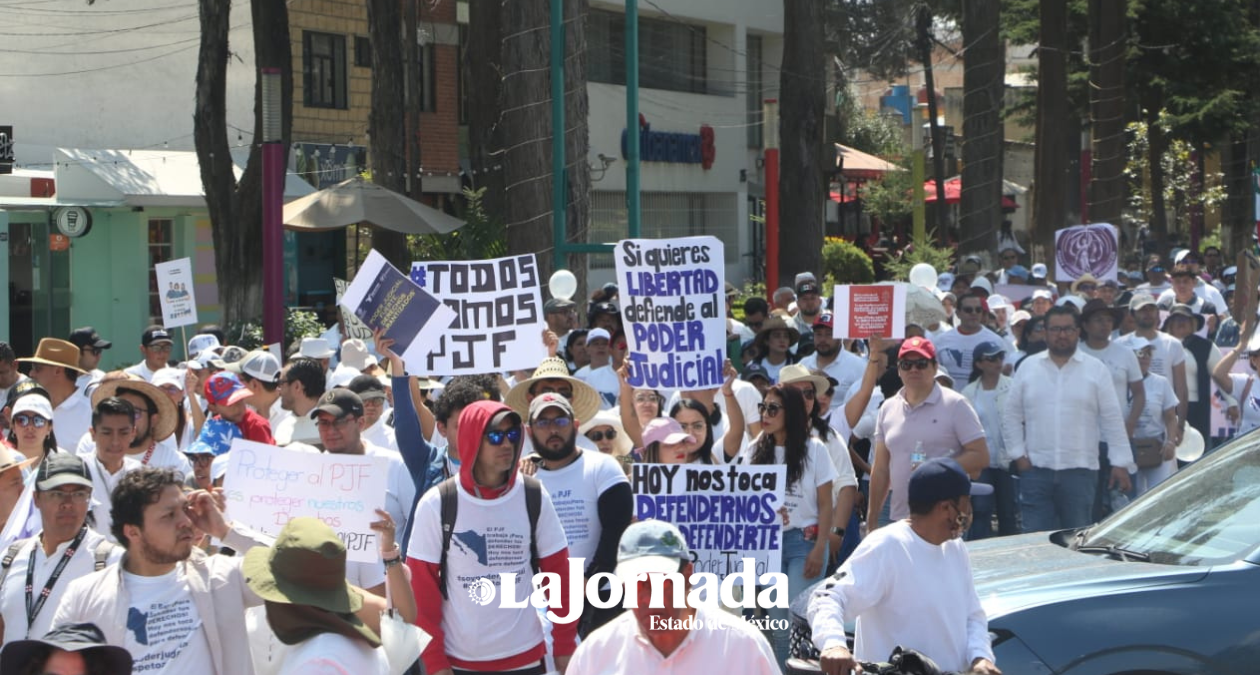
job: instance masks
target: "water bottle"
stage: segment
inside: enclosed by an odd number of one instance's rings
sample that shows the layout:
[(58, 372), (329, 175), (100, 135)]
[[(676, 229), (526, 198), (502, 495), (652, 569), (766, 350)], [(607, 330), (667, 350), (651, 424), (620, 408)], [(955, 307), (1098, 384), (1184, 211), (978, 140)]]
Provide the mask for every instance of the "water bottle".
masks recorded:
[(1117, 489), (1112, 489), (1110, 492), (1111, 508), (1113, 513), (1128, 505), (1130, 502), (1129, 498), (1121, 491)]
[(926, 461), (926, 456), (922, 441), (918, 441), (910, 456), (911, 464), (911, 471), (917, 469), (922, 463)]

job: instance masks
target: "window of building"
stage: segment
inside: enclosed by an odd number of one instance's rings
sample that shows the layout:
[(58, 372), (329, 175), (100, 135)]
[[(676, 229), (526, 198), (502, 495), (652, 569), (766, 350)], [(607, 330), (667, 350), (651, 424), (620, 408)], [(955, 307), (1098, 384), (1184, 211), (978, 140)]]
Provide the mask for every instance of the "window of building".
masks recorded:
[(419, 46), (419, 61), (417, 69), (419, 80), (419, 106), (421, 112), (436, 112), (436, 97), (435, 93), (436, 85), (436, 50), (434, 44), (430, 43)]
[(167, 262), (173, 259), (173, 221), (169, 219), (149, 219), (148, 224), (148, 255), (150, 324), (159, 324), (163, 321), (155, 268), (156, 264)]
[[(703, 94), (708, 92), (706, 30), (704, 26), (688, 24), (671, 19), (639, 18), (639, 77), (640, 87)], [(623, 13), (592, 9), (588, 15), (588, 77), (590, 81), (625, 85), (625, 23)]]
[(347, 109), (347, 60), (345, 36), (307, 31), (303, 31), (304, 104), (306, 107)]
[(372, 51), (370, 38), (362, 36), (356, 36), (354, 40), (355, 60), (355, 67), (372, 68)]
[[(642, 192), (640, 196), (640, 235), (644, 238), (668, 238), (707, 235), (715, 236), (725, 242), (725, 261), (728, 266), (739, 262), (737, 243), (740, 238), (737, 224), (736, 195), (725, 193)], [(628, 225), (624, 191), (594, 191), (592, 195), (591, 224), (588, 240), (592, 242), (608, 242), (617, 241), (628, 236)], [(591, 269), (614, 269), (614, 259), (610, 252), (591, 255)]]
[(747, 105), (747, 142), (749, 148), (761, 148), (763, 140), (762, 116), (763, 103), (762, 42), (761, 36), (749, 34), (746, 41)]

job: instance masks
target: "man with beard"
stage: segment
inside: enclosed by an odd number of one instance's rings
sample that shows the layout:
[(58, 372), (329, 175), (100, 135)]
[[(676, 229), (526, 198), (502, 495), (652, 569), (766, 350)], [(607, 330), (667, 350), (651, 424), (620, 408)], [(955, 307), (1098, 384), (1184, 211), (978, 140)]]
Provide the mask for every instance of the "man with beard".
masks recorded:
[(272, 430), (277, 445), (286, 446), (293, 443), (318, 444), (320, 433), (309, 415), (326, 390), (326, 380), (323, 367), (318, 361), (308, 358), (295, 358), (286, 365), (280, 374), (278, 388), (282, 408), (293, 413)]
[(822, 301), (819, 285), (812, 275), (799, 275), (796, 287), (796, 298), (797, 312), (794, 318), (795, 326), (802, 336), (812, 334), (815, 323), (821, 311)]
[(1175, 338), (1159, 330), (1161, 319), (1161, 313), (1153, 296), (1147, 293), (1136, 293), (1130, 301), (1129, 308), (1135, 323), (1134, 334), (1148, 340), (1153, 346), (1152, 360), (1149, 370), (1163, 377), (1171, 382), (1178, 399), (1177, 413), (1179, 422), (1178, 429), (1178, 437), (1173, 440), (1180, 444), (1180, 434), (1188, 414), (1189, 397), (1185, 363), (1186, 359), (1183, 344)]
[[(618, 541), (633, 517), (633, 498), (629, 483), (617, 460), (603, 453), (584, 451), (576, 446), (578, 421), (570, 401), (557, 394), (541, 394), (530, 403), (528, 428), (534, 450), (540, 458), (536, 477), (543, 483), (551, 497), (567, 539), (570, 557), (585, 560), (585, 579), (599, 572), (615, 572)], [(584, 638), (593, 630), (603, 625), (620, 613), (620, 606), (602, 610), (588, 604), (579, 625), (579, 635)]]
[(972, 371), (972, 356), (976, 347), (984, 342), (1005, 343), (1004, 339), (981, 323), (988, 312), (985, 299), (973, 292), (959, 297), (957, 313), (959, 323), (954, 330), (939, 335), (934, 341), (939, 360), (955, 382), (964, 384), (969, 381)]
[[(969, 526), (972, 514), (970, 495), (991, 494), (992, 486), (971, 482), (965, 470), (952, 458), (936, 458), (924, 463), (911, 474), (908, 486), (909, 517), (871, 533), (831, 578), (812, 594), (807, 611), (813, 641), (821, 653), (820, 669), (829, 675), (849, 675), (859, 661), (883, 661), (899, 645), (910, 646), (933, 659), (943, 671), (973, 673), (977, 675), (1000, 675), (989, 639), (986, 615), (974, 586), (968, 552), (960, 538)], [(855, 646), (851, 654), (846, 646), (845, 621), (857, 619)]]
[[(93, 406), (110, 397), (117, 397), (130, 403), (137, 413), (135, 420), (135, 434), (128, 451), (128, 457), (144, 465), (171, 468), (186, 474), (192, 470), (188, 460), (180, 451), (173, 434), (180, 413), (170, 398), (159, 388), (147, 382), (133, 379), (107, 380), (96, 387), (92, 397)], [(90, 434), (84, 434), (76, 448), (76, 454), (87, 459), (95, 454), (95, 442)]]
[(102, 629), (108, 644), (123, 646), (134, 656), (136, 672), (205, 673), (216, 675), (242, 675), (253, 672), (244, 617), (245, 607), (263, 604), (261, 599), (246, 587), (240, 564), (242, 557), (207, 556), (194, 546), (202, 532), (212, 534), (238, 553), (271, 543), (262, 536), (228, 523), (210, 492), (183, 493), (181, 476), (168, 468), (142, 467), (125, 475), (112, 493), (113, 534), (127, 551), (121, 561), (71, 583), (52, 623), (56, 627), (79, 622), (94, 623)]
[(866, 366), (866, 360), (843, 348), (842, 341), (833, 336), (833, 315), (829, 311), (818, 315), (813, 321), (814, 353), (802, 359), (799, 364), (810, 370), (821, 370), (837, 381), (835, 389), (838, 395), (833, 398), (831, 409), (835, 410), (846, 402), (851, 387), (862, 380)]
[(1136, 471), (1123, 416), (1109, 370), (1101, 361), (1078, 350), (1079, 330), (1077, 313), (1068, 307), (1056, 307), (1047, 312), (1048, 350), (1027, 358), (1013, 378), (1003, 413), (1003, 436), (1020, 477), (1020, 503), (1023, 531), (1032, 532), (1089, 526), (1099, 483), (1099, 441), (1105, 442), (1112, 472), (1106, 487), (1130, 490), (1130, 473)]

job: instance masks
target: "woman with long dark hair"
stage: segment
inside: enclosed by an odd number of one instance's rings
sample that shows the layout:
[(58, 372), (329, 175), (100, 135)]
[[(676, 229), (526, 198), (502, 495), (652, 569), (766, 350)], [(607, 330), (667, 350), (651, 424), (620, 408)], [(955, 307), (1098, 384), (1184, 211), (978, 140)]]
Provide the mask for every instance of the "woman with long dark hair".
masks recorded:
[[(754, 465), (786, 465), (785, 503), (781, 510), (784, 526), (781, 540), (782, 570), (787, 576), (789, 598), (795, 598), (824, 572), (828, 556), (828, 536), (832, 522), (832, 483), (836, 478), (836, 470), (824, 445), (810, 436), (808, 415), (804, 396), (796, 387), (780, 384), (770, 388), (758, 409), (761, 415), (762, 431), (744, 453), (748, 463)], [(773, 647), (781, 664), (788, 657), (789, 631), (774, 631)], [(788, 608), (771, 608), (770, 618), (787, 621)]]
[[(725, 380), (720, 389), (722, 395), (727, 403), (726, 407), (729, 426), (721, 427), (724, 415), (715, 402), (709, 403), (699, 399), (686, 397), (680, 399), (670, 408), (669, 416), (677, 420), (685, 432), (694, 438), (690, 452), (693, 456), (692, 461), (709, 464), (716, 463), (718, 456), (714, 448), (720, 448), (724, 463), (733, 460), (739, 453), (744, 437), (741, 432), (745, 425), (742, 411), (733, 391), (733, 382), (739, 376), (729, 359), (725, 363)], [(638, 447), (646, 447), (641, 435), (649, 422), (642, 422), (638, 404), (632, 405), (631, 401), (642, 392), (653, 392), (645, 389), (632, 389), (628, 381), (628, 365), (624, 365), (618, 371), (621, 381), (619, 402), (623, 427), (631, 440)], [(715, 431), (722, 427), (721, 436)]]
[(32, 461), (32, 466), (37, 466), (47, 455), (59, 450), (54, 432), (53, 409), (50, 401), (42, 389), (32, 389), (20, 395), (16, 401), (11, 402), (10, 426), (8, 437), (9, 445), (27, 459)]
[(1014, 369), (1017, 369), (1024, 359), (1047, 349), (1046, 334), (1046, 320), (1044, 315), (1040, 316), (1034, 316), (1029, 319), (1017, 343), (1018, 351), (1015, 356)]

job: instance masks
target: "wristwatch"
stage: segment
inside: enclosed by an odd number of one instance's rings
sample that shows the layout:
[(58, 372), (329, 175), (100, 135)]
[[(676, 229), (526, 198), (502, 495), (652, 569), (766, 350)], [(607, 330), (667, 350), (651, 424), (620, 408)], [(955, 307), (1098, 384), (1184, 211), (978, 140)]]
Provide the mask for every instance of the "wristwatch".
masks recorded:
[(845, 535), (845, 529), (840, 527), (834, 527), (829, 531), (833, 535), (838, 536), (843, 538)]

